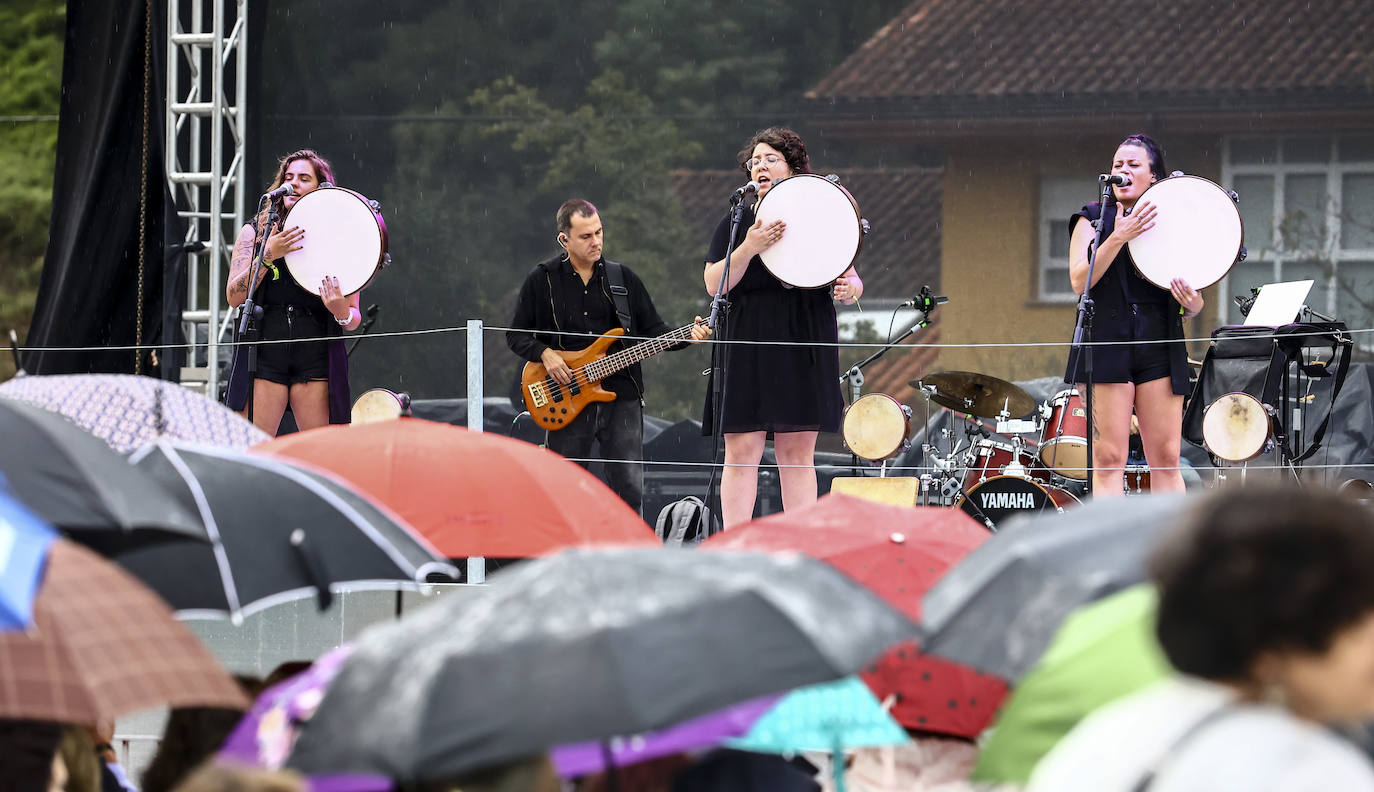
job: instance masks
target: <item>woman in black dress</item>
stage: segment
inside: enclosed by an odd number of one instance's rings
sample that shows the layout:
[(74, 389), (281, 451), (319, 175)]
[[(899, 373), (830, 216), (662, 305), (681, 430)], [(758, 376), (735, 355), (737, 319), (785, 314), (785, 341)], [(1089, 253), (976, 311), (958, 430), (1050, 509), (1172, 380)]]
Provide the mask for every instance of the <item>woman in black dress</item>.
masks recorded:
[[(1183, 397), (1188, 391), (1188, 368), (1182, 320), (1197, 315), (1204, 307), (1203, 297), (1183, 279), (1173, 279), (1169, 290), (1161, 289), (1139, 275), (1125, 245), (1155, 225), (1156, 209), (1147, 201), (1138, 201), (1148, 187), (1167, 175), (1162, 148), (1146, 134), (1128, 136), (1115, 151), (1111, 173), (1128, 177), (1130, 184), (1114, 186), (1105, 214), (1104, 238), (1093, 270), (1092, 295), (1096, 306), (1093, 342), (1164, 341), (1159, 344), (1125, 344), (1094, 347), (1094, 395), (1093, 496), (1121, 496), (1133, 411), (1138, 419), (1141, 441), (1150, 470), (1152, 491), (1183, 491), (1184, 483), (1179, 467)], [(1070, 281), (1075, 292), (1082, 295), (1088, 278), (1089, 252), (1096, 233), (1092, 222), (1104, 213), (1095, 202), (1070, 218)], [(1083, 362), (1075, 349), (1070, 355), (1066, 380), (1085, 393)]]
[[(781, 219), (767, 224), (755, 219), (756, 204), (746, 207), (734, 249), (730, 252), (728, 298), (731, 303), (722, 338), (731, 341), (787, 342), (783, 344), (728, 344), (715, 347), (726, 373), (720, 428), (724, 435), (726, 453), (721, 485), (722, 518), (726, 529), (750, 520), (754, 511), (759, 465), (769, 432), (773, 434), (784, 510), (812, 503), (818, 495), (814, 458), (818, 432), (839, 432), (843, 407), (839, 382), (836, 316), (832, 298), (851, 305), (862, 295), (863, 283), (852, 266), (828, 289), (804, 289), (787, 287), (769, 272), (757, 255), (780, 240), (786, 229)], [(774, 184), (792, 175), (812, 172), (802, 139), (790, 129), (770, 128), (757, 132), (739, 157), (741, 166), (757, 184), (760, 201)], [(704, 279), (708, 293), (715, 294), (724, 272), (730, 226), (728, 214), (717, 226), (706, 260)], [(716, 427), (712, 390), (709, 386), (704, 426), (708, 431)]]

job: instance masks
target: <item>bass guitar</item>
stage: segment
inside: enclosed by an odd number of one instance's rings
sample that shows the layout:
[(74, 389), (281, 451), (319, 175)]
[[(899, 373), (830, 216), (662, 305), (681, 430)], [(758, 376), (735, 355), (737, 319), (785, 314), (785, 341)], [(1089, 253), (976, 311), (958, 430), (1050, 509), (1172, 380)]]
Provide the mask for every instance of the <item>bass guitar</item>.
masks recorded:
[(628, 347), (608, 356), (606, 349), (625, 333), (621, 327), (609, 330), (584, 349), (575, 351), (553, 350), (562, 357), (572, 370), (572, 378), (569, 384), (561, 385), (550, 376), (542, 362), (525, 362), (521, 377), (521, 392), (527, 409), (536, 423), (548, 430), (559, 430), (568, 425), (591, 402), (615, 400), (616, 395), (600, 386), (599, 382), (609, 375), (691, 339), (694, 324), (688, 324), (669, 333)]

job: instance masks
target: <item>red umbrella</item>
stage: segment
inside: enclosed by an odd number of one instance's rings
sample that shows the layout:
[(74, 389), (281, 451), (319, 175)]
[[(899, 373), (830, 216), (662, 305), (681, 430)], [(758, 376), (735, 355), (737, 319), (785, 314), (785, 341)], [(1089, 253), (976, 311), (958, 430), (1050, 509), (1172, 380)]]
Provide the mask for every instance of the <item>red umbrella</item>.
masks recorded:
[(567, 546), (601, 544), (653, 546), (661, 543), (644, 521), (590, 472), (556, 454), (526, 442), (421, 419), (403, 418), (354, 426), (330, 426), (289, 435), (252, 447), (251, 452), (304, 461), (338, 475), (363, 492), (390, 507), (446, 556), (528, 557), (542, 555)]
[[(898, 507), (833, 493), (804, 508), (772, 515), (711, 537), (702, 547), (713, 550), (795, 551), (823, 559), (876, 592), (908, 617), (919, 621), (921, 596), (951, 567), (991, 534), (961, 510), (927, 507)], [(892, 714), (905, 727), (971, 737), (984, 730), (1008, 691), (1004, 681), (959, 664), (922, 654), (914, 643), (905, 643), (889, 651), (861, 676), (881, 700), (898, 693)]]

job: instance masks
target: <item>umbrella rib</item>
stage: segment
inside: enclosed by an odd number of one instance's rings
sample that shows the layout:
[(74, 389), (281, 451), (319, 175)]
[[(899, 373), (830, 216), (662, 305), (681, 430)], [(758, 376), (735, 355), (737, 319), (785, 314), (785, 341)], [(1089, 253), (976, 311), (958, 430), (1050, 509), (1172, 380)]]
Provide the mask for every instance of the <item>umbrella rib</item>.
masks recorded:
[(185, 463), (172, 445), (163, 441), (158, 441), (157, 445), (162, 448), (164, 454), (186, 484), (195, 502), (203, 520), (213, 550), (230, 613), (240, 613), (241, 604), (225, 550), (213, 515), (204, 492), (194, 474)]
[[(234, 455), (233, 460), (246, 463), (283, 475), (319, 496), (353, 523), (371, 542), (414, 580), (418, 577), (419, 571), (410, 561), (400, 554), (394, 543), (387, 539), (355, 508), (308, 474), (287, 464), (243, 455)], [(198, 449), (208, 455), (228, 457), (214, 449)]]

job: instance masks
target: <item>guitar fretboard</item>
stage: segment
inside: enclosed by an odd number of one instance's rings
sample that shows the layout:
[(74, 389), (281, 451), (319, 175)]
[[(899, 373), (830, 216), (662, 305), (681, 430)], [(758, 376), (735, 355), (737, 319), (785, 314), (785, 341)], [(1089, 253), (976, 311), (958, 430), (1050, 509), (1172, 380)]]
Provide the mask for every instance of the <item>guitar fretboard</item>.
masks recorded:
[(587, 381), (596, 382), (633, 364), (664, 351), (677, 344), (690, 339), (694, 324), (688, 324), (664, 335), (641, 342), (588, 364), (579, 369), (585, 376)]

